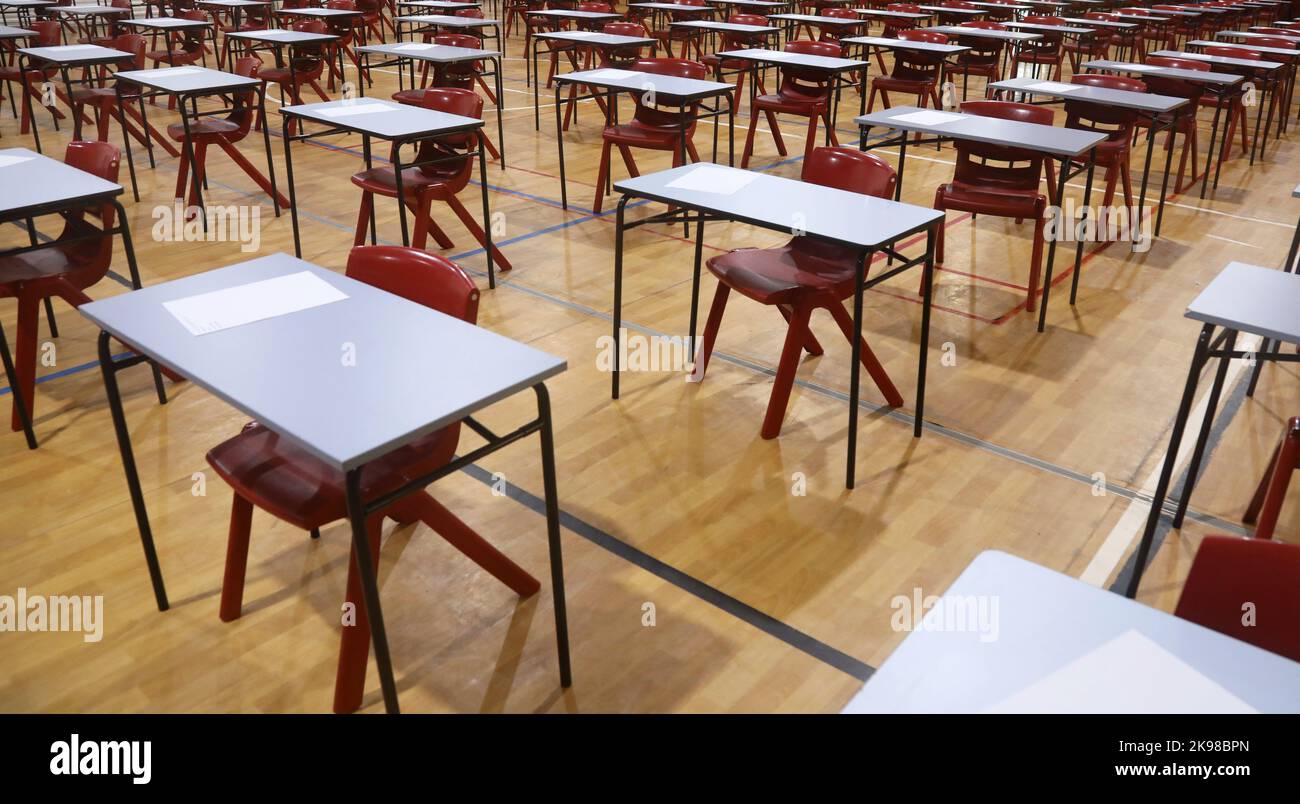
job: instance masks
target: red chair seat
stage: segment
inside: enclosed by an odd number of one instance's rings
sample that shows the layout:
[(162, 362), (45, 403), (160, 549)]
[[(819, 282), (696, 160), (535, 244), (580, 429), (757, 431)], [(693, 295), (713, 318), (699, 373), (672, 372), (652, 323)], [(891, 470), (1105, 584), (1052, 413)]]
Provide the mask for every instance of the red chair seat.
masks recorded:
[[(222, 135), (234, 134), (241, 131), (241, 124), (232, 120), (213, 118), (203, 118), (190, 124), (189, 128), (190, 136), (196, 139), (203, 137), (211, 138)], [(167, 130), (168, 136), (174, 140), (181, 142), (185, 139), (185, 126), (179, 123), (168, 124)]]
[[(676, 148), (680, 140), (681, 129), (675, 126), (659, 128), (633, 122), (606, 127), (602, 136), (611, 143), (653, 149), (666, 150)], [(687, 128), (688, 136), (694, 124)]]
[(411, 105), (418, 105), (423, 97), (426, 89), (420, 88), (413, 88), (398, 91), (391, 94), (391, 99), (400, 103)]
[[(431, 165), (423, 167), (402, 168), (402, 181), (404, 194), (414, 198), (429, 190), (435, 190), (446, 185), (449, 179), (460, 172), (453, 161), (442, 165)], [(354, 174), (351, 178), (353, 184), (364, 190), (396, 197), (396, 185), (395, 172), (391, 166), (384, 166)], [(448, 192), (442, 193), (434, 192), (434, 199), (440, 199), (453, 194)]]
[[(71, 255), (76, 249), (76, 244), (70, 244), (44, 248), (6, 257), (0, 257), (0, 297), (17, 296), (20, 291), (38, 289), (41, 284), (53, 284), (77, 266)], [(83, 221), (69, 221), (65, 237), (76, 237), (99, 234), (102, 230), (98, 227)]]
[(291, 71), (286, 67), (271, 67), (259, 69), (258, 76), (270, 83), (286, 83), (294, 76), (299, 83), (304, 83), (321, 74), (321, 69), (304, 71), (300, 70)]
[(1044, 195), (1031, 191), (1002, 191), (980, 188), (954, 182), (941, 186), (940, 191), (943, 196), (944, 208), (949, 210), (966, 211), (1013, 218), (1038, 218), (1046, 208), (1047, 199)]
[[(347, 516), (344, 476), (338, 470), (257, 423), (251, 423), (239, 434), (214, 447), (206, 456), (210, 465), (240, 496), (287, 522), (305, 530), (312, 530)], [(439, 451), (448, 453), (438, 459), (439, 464), (451, 458), (451, 450), (445, 449), (446, 431), (439, 431), (368, 464), (362, 471), (362, 495), (369, 500), (396, 489), (408, 480), (402, 469), (416, 459), (425, 460)]]
[(805, 98), (788, 94), (766, 94), (755, 97), (753, 108), (759, 110), (796, 114), (807, 116), (811, 113), (819, 115), (826, 106), (826, 101), (822, 98)]
[[(879, 90), (889, 92), (894, 91), (907, 94), (915, 94), (927, 92), (934, 86), (935, 81), (904, 79), (886, 75), (876, 77), (873, 81), (873, 85)], [(972, 66), (970, 71), (974, 71), (976, 67)]]
[(709, 271), (736, 291), (765, 305), (791, 304), (799, 294), (822, 291), (833, 294), (837, 299), (853, 292), (856, 255), (852, 250), (796, 236), (789, 244), (775, 248), (751, 248), (735, 250), (712, 258), (706, 264)]

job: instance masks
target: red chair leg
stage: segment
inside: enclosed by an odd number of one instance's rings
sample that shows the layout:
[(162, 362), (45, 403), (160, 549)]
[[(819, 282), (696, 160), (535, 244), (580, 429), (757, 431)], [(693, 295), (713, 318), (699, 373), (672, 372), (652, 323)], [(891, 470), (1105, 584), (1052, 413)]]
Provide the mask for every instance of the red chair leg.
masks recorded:
[(185, 198), (185, 194), (189, 175), (189, 149), (185, 148), (183, 141), (181, 145), (176, 185), (175, 186), (174, 199), (180, 200)]
[[(890, 406), (899, 407), (903, 405), (903, 398), (864, 338), (860, 338), (860, 361), (886, 399)], [(854, 334), (852, 318), (840, 302), (830, 304), (828, 309), (848, 342), (852, 345)]]
[(1040, 217), (1035, 221), (1034, 238), (1031, 257), (1031, 262), (1027, 292), (1026, 308), (1027, 312), (1034, 312), (1036, 308), (1038, 291), (1040, 279), (1046, 217)]
[(1272, 473), (1267, 494), (1264, 499), (1255, 532), (1255, 538), (1266, 539), (1272, 538), (1291, 477), (1300, 456), (1300, 418), (1293, 418), (1288, 423), (1287, 432), (1282, 441)]
[(784, 157), (788, 155), (787, 149), (780, 131), (778, 120), (775, 112), (766, 109), (765, 114), (771, 133), (779, 155)]
[[(342, 628), (333, 710), (337, 714), (348, 714), (360, 707), (363, 698), (367, 665), (371, 642), (363, 589), (357, 564), (354, 544), (349, 564), (346, 601), (352, 605), (355, 612), (355, 622)], [(382, 515), (374, 515), (365, 521), (374, 572), (378, 575)]]
[[(447, 198), (447, 202), (466, 227), (481, 245), (487, 248), (486, 236), (479, 224), (454, 195)], [(492, 248), (492, 258), (500, 271), (508, 271), (513, 269), (510, 263), (494, 244)]]
[(373, 194), (367, 191), (363, 191), (361, 203), (355, 228), (354, 241), (354, 247), (363, 245), (366, 241), (369, 228), (369, 221), (373, 205)]
[(421, 520), (457, 549), (516, 593), (522, 597), (528, 597), (540, 591), (540, 582), (493, 546), (429, 494), (421, 493), (411, 496), (419, 510)]
[(761, 431), (762, 439), (775, 439), (780, 433), (798, 363), (799, 357), (807, 337), (806, 332), (811, 309), (806, 304), (798, 304), (792, 311), (790, 322)]
[(220, 603), (220, 620), (227, 622), (234, 621), (241, 616), (253, 508), (252, 503), (235, 493), (233, 499)]
[[(807, 339), (804, 345), (805, 350), (812, 356), (820, 356), (824, 354), (824, 350), (809, 327), (807, 333)], [(788, 325), (790, 323), (792, 307), (789, 305), (775, 305)]]
[(730, 288), (723, 283), (719, 282), (716, 290), (697, 352), (697, 356), (690, 381), (697, 382), (703, 381), (720, 326), (730, 292)]
[(609, 171), (610, 153), (611, 143), (607, 140), (602, 143), (601, 155), (598, 169), (593, 206), (593, 210), (599, 214), (602, 210), (603, 198), (605, 194), (606, 177)]
[(751, 105), (749, 126), (748, 126), (744, 148), (742, 153), (741, 168), (747, 168), (748, 166), (750, 157), (753, 151), (754, 140), (758, 118), (758, 113)]
[[(18, 316), (14, 360), (17, 383), (22, 392), (24, 404), (29, 418), (34, 414), (34, 392), (37, 358), (37, 347), (41, 298), (31, 293), (21, 293), (18, 298)], [(11, 407), (11, 430), (18, 431), (23, 428), (16, 397)]]
[(282, 208), (289, 208), (289, 201), (283, 194), (273, 191), (270, 181), (231, 143), (223, 138), (219, 138), (215, 141), (247, 175), (269, 196), (274, 196)]
[(810, 114), (806, 134), (805, 143), (804, 160), (810, 158), (812, 152), (817, 146), (817, 133), (819, 118), (817, 114)]

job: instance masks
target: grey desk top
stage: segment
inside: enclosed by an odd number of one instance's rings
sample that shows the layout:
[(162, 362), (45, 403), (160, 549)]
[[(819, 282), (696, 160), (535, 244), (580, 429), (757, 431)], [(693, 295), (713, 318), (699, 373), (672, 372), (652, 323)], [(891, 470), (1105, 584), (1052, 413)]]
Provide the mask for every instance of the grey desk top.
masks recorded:
[(356, 50), (360, 52), (374, 53), (437, 63), (451, 63), (496, 57), (500, 55), (500, 51), (457, 47), (430, 43), (406, 42), (359, 46)]
[(1297, 185), (1292, 194), (1292, 198), (1300, 198), (1300, 185)]
[(1019, 11), (1030, 10), (1032, 6), (1025, 4), (1014, 4), (983, 2), (977, 2), (970, 0), (972, 5), (990, 10), (998, 10)]
[(578, 83), (582, 85), (637, 92), (653, 89), (657, 96), (690, 100), (694, 100), (726, 94), (734, 90), (734, 86), (729, 83), (654, 74), (640, 71), (601, 68), (574, 72), (555, 76), (555, 80), (564, 83)]
[(772, 0), (706, 0), (709, 4), (731, 6), (771, 7), (783, 7), (791, 5), (792, 0), (787, 0), (784, 2), (775, 2)]
[(755, 34), (780, 32), (778, 27), (740, 24), (710, 20), (683, 20), (670, 22), (671, 27), (711, 30), (725, 32)]
[(563, 9), (553, 10), (528, 11), (527, 16), (532, 17), (537, 16), (563, 19), (598, 20), (621, 20), (623, 15), (610, 12), (595, 12)]
[(1159, 114), (1187, 105), (1190, 101), (1185, 98), (1078, 84), (1052, 82), (1029, 78), (1017, 78), (998, 81), (990, 86), (994, 89), (1002, 89), (1068, 100), (1075, 100), (1122, 108), (1132, 109)]
[[(1297, 48), (1281, 48), (1257, 46), (1249, 46), (1250, 50), (1264, 54), (1290, 57), (1294, 58), (1300, 56), (1300, 40), (1296, 40)], [(1222, 42), (1211, 40), (1194, 40), (1184, 43), (1188, 46), (1193, 47), (1206, 47), (1223, 46)]]
[(1300, 276), (1272, 268), (1259, 267), (1234, 261), (1228, 264), (1187, 307), (1184, 317), (1289, 343), (1300, 343), (1300, 318), (1295, 314), (1300, 308)]
[[(332, 465), (347, 471), (566, 370), (565, 361), (491, 332), (285, 254), (274, 254), (84, 305), (79, 310), (86, 318)], [(193, 335), (163, 306), (164, 302), (304, 271), (310, 272), (348, 296), (344, 300), (203, 335)], [(344, 365), (339, 352), (344, 342), (353, 346), (358, 357), (354, 365)]]
[(1216, 65), (1241, 68), (1269, 70), (1277, 70), (1286, 67), (1285, 63), (1258, 60), (1242, 59), (1181, 51), (1160, 50), (1147, 54), (1162, 57), (1171, 57), (1192, 59)]
[[(706, 163), (678, 167), (616, 182), (613, 189), (630, 195), (693, 209), (714, 212), (733, 220), (780, 231), (798, 228), (807, 234), (828, 241), (859, 248), (874, 248), (922, 230), (944, 217), (943, 212), (773, 175)], [(732, 194), (671, 187), (671, 183), (697, 169), (744, 174), (750, 183)]]
[(327, 18), (330, 17), (354, 17), (362, 15), (362, 11), (355, 9), (312, 8), (298, 8), (294, 9), (280, 9), (276, 13), (282, 15), (293, 16)]
[(1142, 75), (1148, 74), (1181, 79), (1204, 84), (1235, 85), (1244, 80), (1243, 76), (1227, 73), (1219, 73), (1211, 71), (1198, 71), (1127, 62), (1120, 62), (1108, 60), (1093, 60), (1080, 65), (1082, 70), (1094, 69), (1112, 72)]
[[(281, 107), (280, 114), (309, 120), (328, 126), (341, 128), (386, 139), (411, 139), (481, 128), (484, 120), (436, 111), (376, 98), (358, 98)], [(381, 111), (369, 111), (376, 103), (390, 108)]]
[(272, 5), (271, 0), (198, 0), (196, 5), (201, 6), (205, 6), (227, 8), (237, 8), (257, 6), (268, 6)]
[(485, 27), (498, 26), (500, 21), (493, 19), (477, 18), (442, 15), (411, 15), (396, 17), (397, 21), (410, 23), (427, 24), (449, 27)]
[(186, 93), (219, 92), (236, 89), (261, 87), (262, 79), (224, 72), (193, 65), (193, 66), (169, 67), (142, 70), (120, 71), (115, 74), (116, 78), (168, 93)]
[(910, 106), (898, 106), (861, 116), (854, 120), (858, 124), (931, 134), (978, 142), (1010, 146), (1038, 151), (1057, 157), (1074, 157), (1086, 152), (1107, 138), (1104, 133), (978, 116), (943, 110), (943, 113), (960, 118), (949, 122), (926, 124), (896, 119), (902, 115), (936, 111)]
[(670, 11), (712, 13), (712, 8), (708, 6), (685, 6), (673, 3), (651, 2), (644, 2), (642, 3), (629, 3), (629, 7), (655, 10)]
[(122, 20), (118, 24), (140, 28), (166, 29), (179, 30), (207, 28), (212, 27), (212, 22), (205, 20), (193, 20), (170, 17), (153, 17), (151, 18), (135, 18)]
[(105, 15), (132, 14), (132, 9), (108, 6), (94, 5), (73, 5), (69, 6), (56, 6), (45, 10), (54, 13), (72, 15)]
[(124, 191), (121, 186), (27, 149), (19, 147), (0, 150), (0, 161), (16, 158), (23, 160), (0, 168), (0, 183), (5, 189), (0, 195), (0, 218), (11, 219), (17, 211), (66, 202), (74, 202), (92, 198), (115, 196)]
[(985, 15), (988, 11), (981, 9), (952, 8), (940, 6), (920, 5), (919, 7), (923, 10), (932, 12), (936, 14), (953, 14), (961, 16), (968, 16), (972, 17)]
[(132, 58), (132, 54), (120, 50), (94, 45), (62, 45), (46, 47), (19, 48), (17, 52), (42, 61), (56, 64), (67, 65), (106, 63)]
[(835, 17), (825, 17), (816, 15), (789, 13), (791, 14), (776, 14), (768, 15), (768, 20), (776, 20), (806, 22), (817, 25), (822, 25), (834, 27), (854, 27), (863, 25), (864, 21), (857, 19), (847, 19)]
[(1034, 41), (1042, 39), (1041, 34), (1023, 33), (1011, 31), (961, 27), (962, 26), (932, 26), (925, 30), (946, 34), (950, 36), (983, 38), (1017, 42)]
[[(1300, 712), (1300, 664), (1167, 613), (999, 551), (990, 550), (980, 553), (953, 583), (942, 599), (964, 604), (970, 601), (996, 601), (997, 638), (990, 639), (977, 628), (914, 628), (844, 709), (843, 713), (971, 713), (984, 711), (1133, 630), (1256, 710), (1267, 712)], [(1103, 696), (1110, 689), (1117, 700), (1129, 700), (1135, 679), (1152, 669), (1124, 664), (1089, 680)], [(1059, 712), (1074, 711), (1081, 707), (1075, 698), (1061, 698)], [(1186, 712), (1204, 711), (1204, 701), (1186, 700)], [(938, 602), (931, 611), (942, 615), (946, 609)]]
[[(1288, 39), (1293, 41), (1300, 42), (1300, 30), (1296, 30), (1293, 35), (1271, 34), (1267, 34), (1252, 32), (1230, 31), (1219, 31), (1215, 34), (1217, 38), (1224, 39), (1241, 39), (1248, 40), (1260, 38), (1279, 38)], [(1249, 40), (1245, 43), (1249, 46)]]
[(794, 53), (784, 51), (755, 48), (747, 49), (723, 51), (716, 54), (721, 57), (753, 61), (761, 63), (796, 66), (831, 71), (842, 71), (860, 68), (869, 63), (862, 60)]
[(1020, 1), (1032, 6), (1059, 7), (1068, 7), (1069, 3), (1058, 0), (1022, 0)]
[(851, 10), (860, 15), (866, 17), (893, 18), (917, 20), (917, 21), (929, 19), (933, 15), (929, 13), (906, 12), (892, 11), (885, 9), (870, 9), (856, 8)]
[(884, 48), (890, 50), (919, 51), (952, 54), (970, 51), (971, 48), (966, 46), (942, 44), (927, 42), (906, 40), (873, 36), (859, 36), (840, 39), (842, 44), (858, 44)]
[[(1300, 35), (1300, 29), (1296, 29), (1293, 34), (1264, 34), (1267, 36), (1285, 36)], [(1253, 26), (1248, 29), (1249, 32), (1258, 33), (1260, 28), (1267, 27), (1275, 27), (1273, 26)]]
[(336, 41), (339, 37), (337, 35), (313, 33), (300, 31), (275, 29), (264, 29), (253, 31), (232, 31), (225, 34), (226, 38), (232, 38), (277, 44), (310, 44)]
[(13, 39), (36, 35), (36, 31), (5, 25), (0, 25), (0, 39)]
[(1096, 33), (1095, 29), (1078, 26), (1063, 26), (1035, 23), (1007, 22), (1002, 23), (1005, 27), (1020, 30), (1047, 32), (1047, 33), (1056, 32), (1069, 35), (1082, 35)]
[(1174, 24), (1175, 19), (1171, 16), (1150, 16), (1119, 13), (1114, 14), (1124, 21), (1130, 21), (1142, 24), (1150, 24), (1158, 26)]
[(1136, 24), (1127, 22), (1117, 22), (1101, 20), (1093, 20), (1085, 18), (1067, 18), (1062, 18), (1064, 21), (1073, 25), (1079, 25), (1097, 28), (1107, 28), (1119, 30), (1132, 30), (1140, 27)]
[(478, 2), (456, 2), (453, 0), (398, 0), (398, 5), (455, 11), (456, 10), (466, 10), (480, 7)]
[(586, 31), (558, 31), (550, 32), (536, 31), (532, 33), (534, 39), (547, 40), (570, 41), (598, 47), (625, 47), (639, 45), (651, 45), (658, 41), (651, 37), (641, 37), (617, 35)]

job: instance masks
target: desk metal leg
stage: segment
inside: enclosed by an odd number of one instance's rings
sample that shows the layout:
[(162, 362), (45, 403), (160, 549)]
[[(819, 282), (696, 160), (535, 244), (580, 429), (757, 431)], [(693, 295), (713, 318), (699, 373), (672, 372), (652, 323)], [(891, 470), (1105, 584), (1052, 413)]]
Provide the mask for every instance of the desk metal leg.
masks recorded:
[(702, 263), (702, 253), (704, 241), (704, 230), (705, 214), (701, 211), (698, 216), (695, 241), (689, 329), (689, 337), (688, 354), (691, 361), (695, 361), (695, 348), (698, 319), (698, 304)]
[(366, 515), (360, 487), (362, 469), (358, 468), (346, 473), (346, 492), (348, 513), (353, 539), (353, 557), (356, 562), (363, 589), (364, 602), (387, 714), (399, 714), (398, 699), (380, 601), (375, 563), (372, 559), (365, 521)]
[(612, 323), (613, 327), (613, 343), (614, 355), (612, 371), (612, 399), (619, 399), (619, 391), (621, 340), (620, 336), (624, 240), (625, 228), (625, 210), (630, 196), (624, 195), (618, 202), (616, 216), (614, 267), (614, 293)]
[(846, 478), (846, 488), (852, 490), (855, 484), (856, 450), (859, 399), (860, 395), (861, 325), (866, 272), (872, 252), (868, 249), (859, 255), (855, 271), (855, 286), (853, 312), (854, 331), (851, 349), (850, 410), (848, 432)]
[(541, 422), (540, 432), (549, 553), (558, 657), (561, 686), (567, 688), (572, 685), (562, 551), (559, 516), (559, 507), (554, 452), (553, 429), (549, 393), (544, 384), (540, 383), (533, 387), (537, 397), (539, 418)]
[(26, 440), (29, 449), (35, 450), (38, 445), (31, 420), (23, 393), (16, 379), (17, 375), (2, 324), (0, 324), (0, 358), (3, 362), (6, 380), (13, 395), (13, 403), (18, 411), (20, 420)]
[[(286, 165), (286, 178), (288, 186), (290, 206), (290, 215), (293, 234), (295, 254), (298, 259), (302, 257), (300, 233), (292, 163), (290, 124), (293, 118), (283, 115), (282, 130), (282, 137), (284, 146)], [(263, 118), (263, 126), (267, 125), (265, 116)]]
[[(135, 202), (139, 203), (139, 195), (130, 134), (128, 130), (125, 115), (121, 82), (115, 82), (115, 88), (116, 98), (115, 107), (124, 142), (124, 147), (127, 157), (129, 174), (131, 179), (132, 191)], [(142, 115), (142, 127), (147, 135), (148, 125)]]
[[(565, 168), (564, 143), (562, 126), (561, 95), (562, 82), (555, 81), (555, 109), (556, 131), (559, 162), (562, 208), (567, 211), (567, 186)], [(598, 187), (597, 191), (602, 193), (603, 189)]]
[(479, 134), (478, 155), (483, 216), (483, 227), (489, 278), (489, 289), (495, 289), (495, 257), (493, 245), (493, 223), (490, 210), (488, 182), (486, 159), (486, 149), (483, 139), (483, 135), (480, 128)]
[[(933, 296), (934, 259), (937, 242), (937, 228), (932, 227), (927, 233), (926, 257), (923, 269), (923, 295), (922, 322), (918, 360), (918, 375), (916, 405), (914, 420), (914, 438), (922, 435), (928, 356), (929, 335)], [(939, 227), (944, 226), (944, 218), (935, 225)]]
[(111, 415), (113, 422), (132, 504), (157, 604), (160, 611), (167, 611), (169, 605), (137, 470), (116, 377), (118, 371), (146, 360), (139, 354), (116, 363), (113, 359), (110, 350), (110, 334), (101, 330), (98, 341), (98, 353)]
[(500, 167), (503, 172), (506, 165), (505, 158), (507, 145), (504, 137), (503, 108), (504, 101), (502, 77), (502, 66), (500, 58), (490, 60), (494, 66), (494, 82), (496, 90), (497, 121), (498, 135), (498, 148), (500, 156)]
[[(1073, 275), (1071, 280), (1070, 305), (1075, 305), (1080, 277), (1084, 244), (1084, 239), (1076, 236), (1076, 252)], [(1091, 215), (1090, 206), (1090, 197), (1093, 184), (1095, 165), (1095, 148), (1090, 154), (1085, 185), (1085, 189), (1083, 209), (1085, 215)], [(1130, 227), (1135, 230), (1141, 223), (1141, 206), (1139, 209), (1136, 223), (1130, 222)], [(1039, 318), (1044, 316), (1046, 308), (1045, 302)]]
[[(399, 208), (399, 219), (402, 238), (402, 244), (405, 248), (410, 246), (410, 241), (407, 218), (407, 210), (405, 202), (402, 174), (403, 168), (400, 157), (401, 141), (393, 140), (392, 145), (392, 150), (390, 159), (394, 173), (396, 198)], [(489, 252), (489, 262), (492, 257)], [(480, 177), (485, 179), (485, 175)]]
[[(1037, 329), (1040, 333), (1044, 331), (1046, 313), (1050, 296), (1050, 290), (1052, 283), (1056, 247), (1059, 237), (1052, 239), (1048, 246), (1048, 253), (1042, 286), (1042, 297), (1040, 301), (1039, 318)], [(1062, 212), (1061, 217), (1062, 224), (1064, 224), (1064, 196), (1071, 160), (1066, 156), (1061, 161), (1056, 197), (1058, 205)], [(1095, 153), (1089, 160), (1095, 162)]]
[(1211, 138), (1206, 158), (1200, 195), (1201, 200), (1205, 198), (1208, 186), (1211, 166), (1214, 155), (1214, 150), (1217, 140), (1219, 125), (1219, 121), (1222, 114), (1222, 109), (1221, 102), (1224, 96), (1222, 93), (1216, 93), (1220, 101), (1215, 107), (1215, 112), (1212, 123)]
[[(1191, 457), (1183, 490), (1172, 524), (1173, 528), (1180, 528), (1195, 484), (1216, 412), (1231, 357), (1226, 355), (1220, 358), (1211, 392), (1207, 401), (1207, 408), (1193, 453)], [(1229, 354), (1233, 350), (1238, 332), (1234, 330), (1226, 330), (1225, 352)]]
[[(1172, 168), (1173, 146), (1175, 142), (1171, 141), (1170, 146), (1166, 153), (1166, 161), (1161, 186), (1161, 191), (1153, 236), (1159, 237), (1161, 225), (1166, 202), (1169, 176)], [(1171, 137), (1176, 137), (1177, 116), (1171, 118), (1167, 130), (1171, 132)]]
[[(272, 153), (272, 149), (268, 126), (263, 125), (263, 137), (268, 169), (268, 177), (271, 187), (271, 194), (275, 216), (279, 217), (281, 213), (278, 188), (276, 181)], [(258, 91), (259, 118), (266, 120), (265, 94), (266, 88), (264, 83)]]
[(1171, 434), (1169, 447), (1158, 479), (1144, 531), (1137, 551), (1134, 569), (1126, 591), (1126, 597), (1134, 598), (1147, 562), (1151, 546), (1163, 509), (1180, 445), (1197, 387), (1200, 372), (1206, 361), (1215, 327), (1207, 323), (1203, 327), (1194, 352), (1185, 386)]

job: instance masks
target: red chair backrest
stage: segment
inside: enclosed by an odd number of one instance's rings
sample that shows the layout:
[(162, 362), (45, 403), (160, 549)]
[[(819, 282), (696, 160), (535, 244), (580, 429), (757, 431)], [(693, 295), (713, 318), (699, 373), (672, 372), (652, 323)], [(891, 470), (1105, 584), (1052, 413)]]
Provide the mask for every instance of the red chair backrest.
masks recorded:
[[(1066, 98), (1064, 105), (1067, 117), (1064, 127), (1106, 133), (1111, 141), (1127, 141), (1139, 116), (1137, 110)], [(1098, 74), (1080, 74), (1072, 77), (1070, 83), (1123, 91), (1147, 92), (1147, 85), (1140, 80), (1118, 76)]]
[[(68, 256), (69, 263), (75, 267), (64, 276), (68, 282), (79, 289), (90, 287), (102, 279), (112, 264), (113, 236), (107, 233), (94, 238), (94, 232), (111, 229), (115, 224), (116, 208), (110, 203), (105, 203), (96, 208), (84, 208), (64, 213), (65, 227), (59, 239), (87, 238), (56, 246)], [(96, 141), (73, 141), (68, 144), (65, 153), (65, 164), (116, 184), (119, 176), (120, 150), (112, 143)], [(99, 218), (100, 227), (85, 221), (87, 215)]]
[[(907, 80), (928, 80), (937, 79), (940, 66), (946, 57), (943, 53), (904, 50), (900, 49), (894, 52), (895, 60), (891, 73), (892, 77)], [(944, 34), (919, 28), (900, 31), (898, 35), (899, 40), (921, 42), (935, 44), (947, 44), (949, 38)]]
[[(833, 84), (833, 77), (825, 71), (811, 70), (794, 66), (784, 66), (780, 68), (781, 80), (777, 94), (810, 100), (828, 98)], [(828, 57), (840, 57), (842, 53), (841, 47), (838, 43), (806, 40), (796, 40), (786, 44), (784, 48), (785, 52)]]
[[(476, 324), (480, 293), (473, 281), (460, 266), (444, 257), (423, 250), (398, 246), (357, 246), (350, 252), (345, 272), (348, 277), (471, 324)], [(406, 478), (411, 479), (431, 473), (453, 458), (457, 446), (461, 424), (457, 421), (383, 457), (386, 464), (399, 467)]]
[(1203, 626), (1300, 662), (1300, 560), (1300, 546), (1271, 540), (1208, 535), (1198, 548), (1174, 614)]
[[(477, 146), (481, 147), (481, 133), (476, 131), (471, 133), (453, 134), (421, 142), (418, 150), (417, 161), (446, 158), (434, 164), (422, 166), (418, 169), (427, 176), (443, 179), (453, 193), (457, 193), (467, 185), (473, 170), (474, 159), (467, 154)], [(482, 119), (483, 99), (472, 90), (452, 87), (434, 87), (426, 89), (415, 105), (428, 109), (461, 116)]]
[[(957, 156), (953, 182), (993, 191), (1002, 190), (1021, 191), (1038, 189), (1044, 157), (1042, 152), (989, 143), (982, 143), (965, 140), (954, 140)], [(1050, 108), (1021, 103), (998, 101), (968, 101), (961, 104), (960, 111), (966, 114), (1045, 125), (1052, 125), (1054, 113)]]
[(613, 8), (609, 3), (585, 1), (577, 4), (576, 10), (585, 12), (602, 13), (613, 13)]
[[(707, 67), (703, 63), (687, 59), (662, 57), (660, 58), (639, 58), (632, 62), (630, 69), (651, 74), (696, 79), (705, 79), (708, 75)], [(633, 94), (636, 105), (634, 120), (639, 124), (655, 128), (670, 127), (675, 130), (680, 129), (682, 118), (681, 113), (658, 108), (645, 103), (646, 92), (637, 92)], [(694, 132), (698, 103), (692, 103), (684, 113), (688, 119), (687, 131), (688, 136)]]
[(835, 7), (823, 9), (818, 16), (830, 18), (847, 19), (858, 19), (858, 15), (850, 9), (844, 8)]
[[(1156, 94), (1190, 99), (1193, 103), (1181, 113), (1186, 114), (1195, 110), (1195, 102), (1199, 100), (1204, 92), (1204, 88), (1185, 79), (1167, 76), (1149, 75), (1144, 77), (1144, 82), (1151, 93)], [(1187, 70), (1207, 72), (1211, 69), (1207, 63), (1197, 60), (1173, 57), (1148, 56), (1145, 61), (1149, 65)]]
[[(238, 142), (249, 134), (257, 110), (256, 103), (257, 94), (252, 90), (232, 94), (232, 109), (226, 119), (238, 125), (238, 130), (223, 135), (229, 142)], [(257, 77), (262, 63), (257, 56), (244, 56), (235, 60), (233, 73), (247, 77)]]
[(37, 42), (36, 46), (41, 47), (58, 46), (62, 40), (62, 29), (60, 23), (55, 20), (39, 20), (32, 23), (31, 27), (37, 34)]
[(1208, 46), (1202, 49), (1206, 55), (1251, 60), (1261, 60), (1262, 56), (1260, 52), (1239, 47), (1225, 46)]
[[(1281, 37), (1274, 37), (1262, 36), (1251, 40), (1250, 45), (1256, 47), (1264, 47), (1294, 50), (1300, 49), (1300, 44), (1293, 39), (1289, 39)], [(1283, 57), (1286, 58), (1295, 58), (1293, 57)]]
[(805, 182), (887, 199), (893, 197), (897, 177), (895, 169), (881, 158), (872, 153), (860, 151), (855, 148), (826, 146), (815, 148), (804, 163), (801, 178)]
[[(483, 61), (458, 61), (434, 64), (434, 86), (472, 89), (474, 78), (483, 71)], [(433, 44), (470, 49), (479, 49), (483, 41), (477, 37), (462, 33), (438, 33), (433, 38)]]
[[(630, 45), (614, 48), (601, 48), (600, 53), (600, 67), (614, 67), (625, 68), (641, 56), (645, 45)], [(644, 38), (651, 38), (643, 22), (631, 21), (616, 21), (605, 23), (602, 28), (603, 33), (613, 35)]]
[(114, 49), (133, 54), (128, 66), (123, 67), (127, 60), (118, 63), (120, 69), (143, 69), (145, 65), (145, 55), (147, 48), (147, 39), (141, 34), (128, 33), (116, 36), (109, 46)]
[[(721, 50), (740, 49), (762, 46), (764, 39), (764, 34), (758, 33), (721, 32)], [(731, 15), (726, 22), (731, 24), (769, 27), (768, 18), (755, 14), (740, 13)]]

